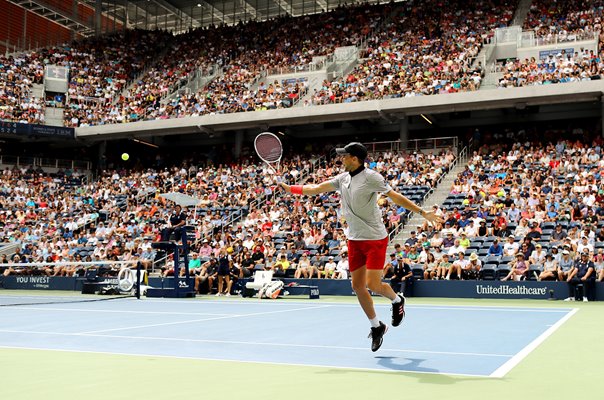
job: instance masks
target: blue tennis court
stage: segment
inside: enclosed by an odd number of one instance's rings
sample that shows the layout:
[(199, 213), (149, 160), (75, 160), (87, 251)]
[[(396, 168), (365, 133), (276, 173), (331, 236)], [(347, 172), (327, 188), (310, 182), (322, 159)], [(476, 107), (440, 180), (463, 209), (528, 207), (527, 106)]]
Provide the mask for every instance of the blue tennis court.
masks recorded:
[[(97, 302), (0, 307), (0, 347), (11, 348), (45, 349), (234, 361), (402, 372), (413, 372), (495, 377), (503, 376), (577, 311), (569, 308), (534, 308), (408, 305), (406, 321), (399, 328), (390, 328), (379, 351), (373, 354), (369, 349), (368, 324), (357, 304), (316, 301), (236, 299), (212, 300), (206, 298), (193, 300), (123, 299)], [(390, 305), (376, 304), (379, 318), (389, 322)]]

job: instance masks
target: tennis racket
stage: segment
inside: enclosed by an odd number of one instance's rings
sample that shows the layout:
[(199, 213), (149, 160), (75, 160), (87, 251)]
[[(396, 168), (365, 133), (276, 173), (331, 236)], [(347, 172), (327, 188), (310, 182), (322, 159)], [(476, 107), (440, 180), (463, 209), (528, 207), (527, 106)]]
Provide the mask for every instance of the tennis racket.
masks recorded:
[[(255, 150), (260, 159), (266, 163), (275, 176), (277, 175), (283, 152), (282, 144), (279, 138), (274, 134), (270, 132), (264, 132), (255, 137), (254, 144)], [(278, 176), (276, 180), (280, 180)]]

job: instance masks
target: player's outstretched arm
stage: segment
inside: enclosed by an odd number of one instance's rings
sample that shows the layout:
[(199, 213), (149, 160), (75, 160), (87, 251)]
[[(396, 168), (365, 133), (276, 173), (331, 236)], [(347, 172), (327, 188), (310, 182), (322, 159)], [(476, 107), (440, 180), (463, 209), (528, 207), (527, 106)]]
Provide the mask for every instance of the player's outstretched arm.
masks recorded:
[(299, 194), (308, 195), (315, 195), (326, 192), (330, 192), (335, 190), (335, 187), (328, 181), (326, 181), (317, 185), (288, 185), (283, 182), (279, 183), (280, 187), (287, 193)]
[(421, 215), (432, 224), (439, 223), (444, 223), (443, 219), (432, 211), (426, 211), (413, 202), (403, 195), (393, 190), (391, 190), (385, 194), (396, 204), (403, 207), (408, 210)]

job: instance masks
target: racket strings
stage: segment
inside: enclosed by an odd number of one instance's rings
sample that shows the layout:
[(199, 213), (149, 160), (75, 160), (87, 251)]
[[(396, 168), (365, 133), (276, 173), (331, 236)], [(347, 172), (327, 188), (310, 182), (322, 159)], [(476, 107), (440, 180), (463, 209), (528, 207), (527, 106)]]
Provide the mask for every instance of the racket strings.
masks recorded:
[(282, 146), (280, 141), (275, 137), (267, 135), (260, 135), (255, 142), (257, 154), (265, 161), (271, 163), (275, 163), (280, 161), (282, 154)]

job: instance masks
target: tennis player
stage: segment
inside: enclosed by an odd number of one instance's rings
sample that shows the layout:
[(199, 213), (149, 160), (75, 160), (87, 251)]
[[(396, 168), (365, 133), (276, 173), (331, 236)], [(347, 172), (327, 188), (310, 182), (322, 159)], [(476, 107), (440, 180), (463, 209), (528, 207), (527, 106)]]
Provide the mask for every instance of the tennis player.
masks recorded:
[(421, 215), (431, 223), (443, 222), (441, 218), (431, 211), (425, 211), (407, 198), (390, 187), (382, 175), (363, 166), (368, 153), (366, 148), (361, 143), (353, 142), (342, 148), (337, 148), (336, 153), (340, 155), (346, 172), (317, 185), (288, 185), (284, 183), (279, 184), (286, 192), (301, 195), (315, 195), (326, 192), (337, 191), (341, 194), (341, 213), (349, 225), (348, 246), (349, 268), (352, 280), (352, 287), (356, 294), (359, 302), (371, 325), (370, 337), (372, 341), (371, 349), (375, 352), (381, 347), (387, 326), (377, 318), (372, 298), (368, 289), (385, 297), (392, 301), (392, 326), (399, 326), (405, 315), (405, 297), (395, 292), (388, 283), (382, 283), (382, 270), (385, 263), (388, 240), (388, 235), (377, 202), (379, 193), (384, 193), (396, 204)]

